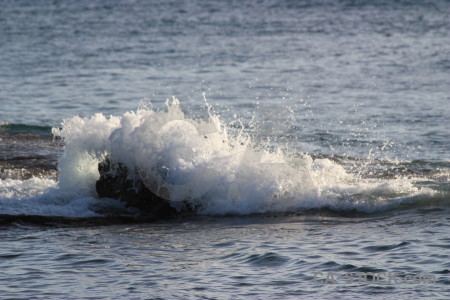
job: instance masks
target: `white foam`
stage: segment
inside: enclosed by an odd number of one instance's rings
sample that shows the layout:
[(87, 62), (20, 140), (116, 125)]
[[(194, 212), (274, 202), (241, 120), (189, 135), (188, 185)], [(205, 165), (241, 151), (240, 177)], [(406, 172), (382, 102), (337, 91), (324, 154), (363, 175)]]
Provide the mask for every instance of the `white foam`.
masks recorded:
[(312, 175), (319, 188), (319, 206), (326, 206), (338, 210), (346, 210), (353, 209), (370, 213), (371, 212), (387, 210), (404, 202), (410, 201), (416, 196), (422, 194), (429, 194), (433, 192), (419, 188), (413, 185), (413, 180), (405, 178), (386, 179), (376, 178), (362, 178), (358, 175), (348, 173), (343, 167), (328, 159), (318, 159), (313, 162), (312, 169)]
[(75, 197), (62, 193), (58, 186), (56, 181), (50, 179), (32, 178), (27, 180), (16, 180), (10, 179), (0, 180), (0, 208), (1, 214), (14, 215), (32, 215), (53, 216), (76, 217), (90, 217), (99, 215), (92, 210), (92, 206), (99, 200), (93, 197)]
[(58, 160), (59, 180), (59, 186), (63, 191), (68, 192), (82, 196), (90, 196), (95, 195), (95, 182), (98, 178), (97, 164), (107, 152), (109, 143), (108, 144), (110, 133), (120, 125), (120, 118), (116, 117), (107, 118), (102, 114), (97, 114), (89, 118), (82, 118), (78, 116), (64, 120), (62, 124), (62, 129), (56, 128), (52, 129), (53, 134), (64, 139), (65, 147), (64, 155)]

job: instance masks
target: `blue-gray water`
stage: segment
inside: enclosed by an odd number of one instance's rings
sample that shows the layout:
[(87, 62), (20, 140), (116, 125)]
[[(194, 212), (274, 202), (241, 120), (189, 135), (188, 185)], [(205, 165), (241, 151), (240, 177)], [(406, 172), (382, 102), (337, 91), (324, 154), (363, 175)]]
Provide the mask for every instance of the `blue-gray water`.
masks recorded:
[[(395, 299), (448, 299), (450, 295), (450, 128), (450, 1), (103, 1), (0, 1), (0, 298), (23, 299), (38, 298), (191, 299), (353, 299), (372, 298)], [(178, 97), (187, 121), (218, 117), (232, 145), (239, 145), (242, 134), (259, 148), (285, 153), (287, 166), (277, 168), (276, 174), (289, 174), (296, 178), (273, 181), (271, 177), (251, 178), (230, 160), (208, 162), (217, 169), (212, 177), (221, 179), (198, 199), (204, 208), (198, 215), (171, 220), (147, 222), (111, 199), (100, 199), (89, 189), (96, 180), (86, 171), (92, 161), (82, 155), (112, 151), (114, 144), (97, 145), (96, 141), (108, 141), (109, 130), (109, 118), (126, 119), (126, 112), (149, 106), (161, 117), (166, 98)], [(344, 277), (350, 272), (397, 275), (395, 280), (346, 283)], [(136, 141), (127, 148), (137, 152), (152, 141)], [(434, 280), (417, 283), (408, 277), (422, 274)], [(232, 184), (239, 171), (247, 175), (239, 184)], [(218, 149), (233, 158), (236, 153), (225, 147)], [(68, 138), (64, 141), (52, 138), (52, 126), (57, 135)], [(101, 112), (107, 119), (90, 117)], [(248, 161), (251, 170), (259, 168)]]

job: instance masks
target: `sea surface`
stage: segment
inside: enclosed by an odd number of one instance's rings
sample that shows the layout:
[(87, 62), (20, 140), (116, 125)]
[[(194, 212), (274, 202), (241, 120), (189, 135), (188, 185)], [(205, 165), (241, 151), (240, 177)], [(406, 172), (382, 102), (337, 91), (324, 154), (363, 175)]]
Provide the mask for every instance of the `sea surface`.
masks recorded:
[[(160, 0), (88, 1), (0, 0), (0, 299), (450, 299), (450, 2), (444, 0), (412, 1), (326, 0), (164, 1)], [(154, 193), (165, 197), (177, 210), (186, 201), (196, 208), (192, 214), (171, 218), (151, 217), (119, 200), (97, 197), (98, 164), (109, 157), (121, 163), (148, 186), (156, 181)]]

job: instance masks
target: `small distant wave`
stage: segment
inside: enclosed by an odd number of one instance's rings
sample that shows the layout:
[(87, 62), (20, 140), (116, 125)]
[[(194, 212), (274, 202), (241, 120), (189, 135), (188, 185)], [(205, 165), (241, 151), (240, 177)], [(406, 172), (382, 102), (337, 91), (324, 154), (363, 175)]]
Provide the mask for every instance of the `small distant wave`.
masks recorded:
[(3, 123), (1, 124), (0, 125), (0, 134), (19, 135), (35, 135), (47, 137), (51, 137), (52, 135), (52, 127), (47, 126), (31, 125), (21, 124), (7, 123)]

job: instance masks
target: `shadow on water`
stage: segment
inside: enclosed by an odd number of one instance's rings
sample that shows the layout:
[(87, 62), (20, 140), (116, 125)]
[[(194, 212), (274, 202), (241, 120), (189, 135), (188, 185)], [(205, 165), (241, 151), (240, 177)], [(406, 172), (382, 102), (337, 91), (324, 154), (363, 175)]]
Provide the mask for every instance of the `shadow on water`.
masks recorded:
[(326, 208), (294, 212), (268, 213), (241, 215), (184, 215), (161, 219), (153, 216), (144, 215), (126, 216), (122, 215), (91, 217), (69, 217), (53, 216), (31, 215), (12, 215), (0, 214), (0, 226), (4, 227), (25, 225), (49, 227), (90, 227), (129, 224), (154, 224), (169, 223), (173, 225), (188, 223), (215, 223), (233, 226), (240, 225), (263, 224), (292, 223), (315, 223), (325, 225), (330, 225), (342, 223), (360, 223), (377, 220), (387, 219), (391, 217), (393, 213), (374, 213), (370, 214), (354, 210), (348, 211), (337, 211)]

